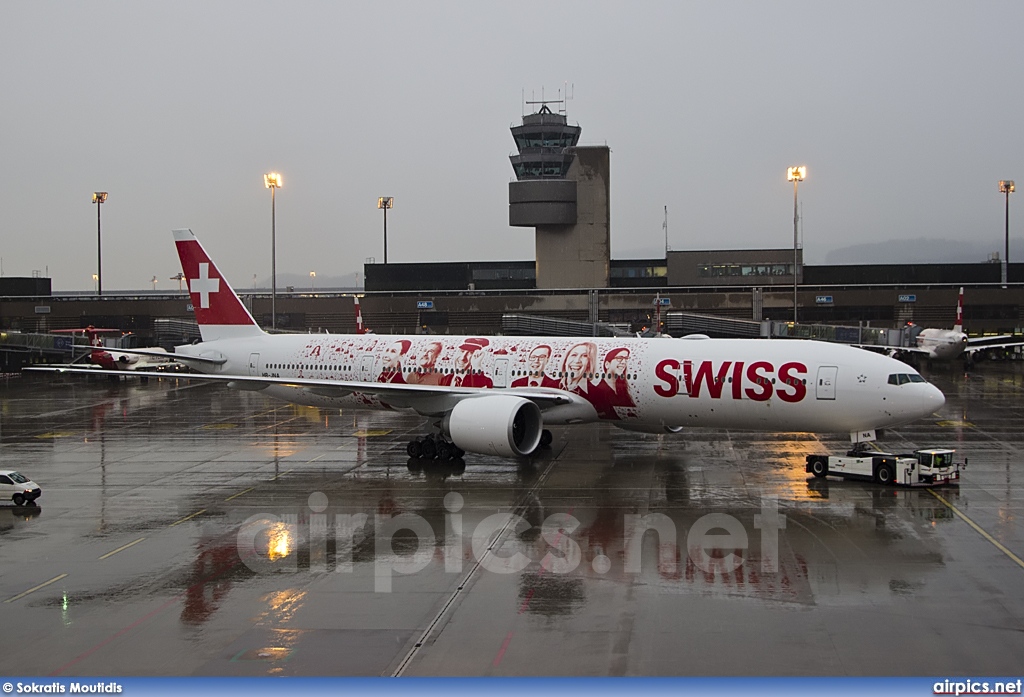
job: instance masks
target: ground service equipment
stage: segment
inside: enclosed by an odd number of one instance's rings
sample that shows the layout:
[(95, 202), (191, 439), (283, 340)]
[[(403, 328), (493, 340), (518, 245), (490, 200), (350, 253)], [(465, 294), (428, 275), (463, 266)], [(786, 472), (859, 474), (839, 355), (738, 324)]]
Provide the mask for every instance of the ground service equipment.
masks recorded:
[(967, 466), (966, 457), (962, 464), (953, 462), (953, 449), (927, 448), (917, 450), (912, 453), (895, 455), (881, 452), (869, 452), (862, 449), (855, 449), (848, 452), (846, 456), (806, 455), (806, 472), (822, 478), (831, 475), (847, 478), (874, 481), (886, 485), (909, 486), (933, 486), (959, 483), (961, 469)]

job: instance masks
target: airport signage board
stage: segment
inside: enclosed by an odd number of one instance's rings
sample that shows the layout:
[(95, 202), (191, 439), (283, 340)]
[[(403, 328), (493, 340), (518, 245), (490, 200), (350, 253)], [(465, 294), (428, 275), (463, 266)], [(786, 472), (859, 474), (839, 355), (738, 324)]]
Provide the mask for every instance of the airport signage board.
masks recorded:
[(35, 306), (34, 310), (35, 314), (49, 314), (51, 311), (51, 306)]
[(898, 302), (903, 303), (912, 303), (916, 302), (916, 294), (902, 294), (898, 296)]
[(671, 299), (669, 298), (658, 298), (657, 300), (657, 304), (661, 306), (671, 306)]
[(433, 301), (427, 300), (417, 301), (417, 310), (428, 310), (433, 309), (434, 306)]
[(829, 295), (818, 295), (814, 297), (817, 304), (833, 304), (833, 296)]

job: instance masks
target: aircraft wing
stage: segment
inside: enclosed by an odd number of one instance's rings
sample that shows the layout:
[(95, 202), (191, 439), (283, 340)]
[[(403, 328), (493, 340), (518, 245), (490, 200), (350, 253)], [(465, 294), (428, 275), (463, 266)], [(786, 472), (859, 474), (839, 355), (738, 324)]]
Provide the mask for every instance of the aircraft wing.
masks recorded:
[(164, 361), (189, 361), (214, 365), (219, 365), (226, 362), (226, 358), (220, 357), (197, 356), (155, 349), (133, 349), (101, 347), (82, 345), (75, 345), (74, 349), (89, 353), (93, 351), (103, 351), (136, 355)]
[(850, 344), (851, 346), (874, 352), (888, 355), (892, 351), (893, 347), (873, 344)]
[[(70, 363), (56, 363), (48, 364), (45, 366), (53, 372), (63, 371), (70, 372), (78, 372), (94, 374), (102, 370), (102, 366), (85, 362), (74, 362)], [(24, 369), (32, 369), (30, 366)]]
[(931, 355), (931, 351), (914, 346), (905, 347), (889, 346), (873, 344), (849, 344), (852, 346), (879, 353), (892, 357), (894, 354), (903, 353), (911, 353), (925, 355)]
[(992, 337), (997, 340), (992, 343), (969, 343), (964, 352), (971, 354), (990, 349), (1003, 349), (1024, 346), (1024, 339), (1016, 339), (1008, 341), (1000, 341), (997, 339), (1007, 339), (1011, 337)]
[(933, 351), (915, 346), (909, 346), (907, 347), (889, 347), (892, 354), (893, 353), (910, 353), (931, 356)]
[[(555, 406), (573, 404), (590, 405), (581, 396), (553, 388), (487, 388), (417, 385), (304, 378), (280, 378), (256, 376), (223, 375), (200, 373), (180, 373), (172, 375), (175, 380), (194, 380), (225, 383), (236, 389), (258, 391), (274, 385), (304, 389), (311, 393), (326, 397), (340, 397), (352, 394), (373, 395), (395, 407), (409, 407), (424, 413), (442, 413), (449, 410), (459, 401), (466, 398), (497, 393), (518, 396), (536, 403), (542, 411)], [(136, 377), (169, 378), (168, 373), (140, 370), (110, 370), (79, 367), (37, 365), (23, 368), (27, 371), (63, 373), (80, 373)], [(181, 358), (195, 358), (182, 355)]]
[(972, 347), (976, 345), (982, 347), (986, 347), (994, 343), (1003, 343), (1011, 340), (1011, 345), (1017, 345), (1024, 342), (1021, 338), (1010, 335), (998, 335), (996, 336), (986, 336), (972, 337), (968, 338), (968, 345)]

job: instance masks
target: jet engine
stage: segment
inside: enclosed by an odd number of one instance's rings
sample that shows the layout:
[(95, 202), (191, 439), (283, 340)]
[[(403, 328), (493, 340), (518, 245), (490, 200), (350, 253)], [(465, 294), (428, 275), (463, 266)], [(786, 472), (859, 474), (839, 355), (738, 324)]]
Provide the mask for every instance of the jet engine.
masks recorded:
[(534, 451), (540, 443), (543, 421), (539, 407), (529, 400), (509, 395), (494, 395), (463, 399), (443, 418), (442, 427), (456, 445), (465, 451), (507, 457), (526, 455)]

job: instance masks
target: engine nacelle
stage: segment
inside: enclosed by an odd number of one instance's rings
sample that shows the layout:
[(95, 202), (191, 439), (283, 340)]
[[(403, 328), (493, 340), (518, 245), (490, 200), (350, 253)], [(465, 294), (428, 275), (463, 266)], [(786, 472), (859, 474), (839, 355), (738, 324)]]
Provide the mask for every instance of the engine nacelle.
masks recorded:
[(460, 400), (443, 419), (442, 428), (457, 446), (468, 452), (509, 457), (526, 455), (534, 451), (539, 445), (544, 422), (539, 407), (529, 400), (511, 395), (490, 395)]

